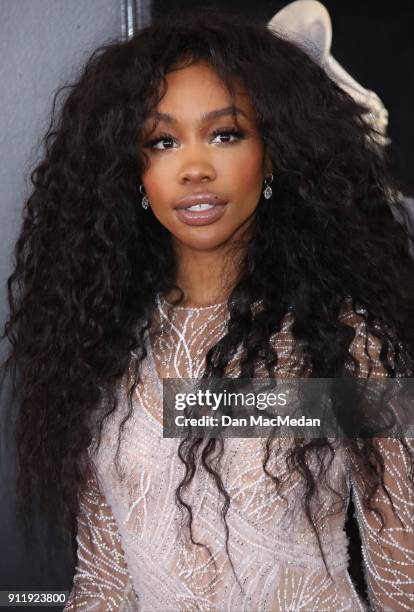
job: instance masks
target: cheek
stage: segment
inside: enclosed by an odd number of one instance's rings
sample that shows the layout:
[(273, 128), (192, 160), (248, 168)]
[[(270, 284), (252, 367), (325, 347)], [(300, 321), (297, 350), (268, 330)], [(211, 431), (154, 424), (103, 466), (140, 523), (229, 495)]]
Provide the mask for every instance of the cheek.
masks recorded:
[(150, 201), (155, 202), (163, 202), (168, 192), (168, 167), (163, 168), (156, 164), (153, 164), (143, 176), (143, 181), (145, 186), (145, 190)]
[(171, 161), (161, 160), (155, 160), (149, 167), (142, 177), (146, 193), (149, 199), (152, 212), (161, 224), (173, 233), (176, 221), (172, 213), (171, 206), (172, 201), (177, 197), (176, 188), (176, 170), (175, 166)]
[(228, 174), (229, 180), (231, 176), (234, 187), (240, 194), (245, 194), (246, 196), (260, 192), (263, 180), (263, 155), (261, 149), (252, 151), (251, 148), (247, 155), (241, 156), (231, 164)]
[(253, 163), (251, 159), (237, 165), (237, 173), (239, 184), (244, 188), (252, 188), (257, 187), (257, 183), (261, 183), (262, 171), (261, 164), (257, 163)]

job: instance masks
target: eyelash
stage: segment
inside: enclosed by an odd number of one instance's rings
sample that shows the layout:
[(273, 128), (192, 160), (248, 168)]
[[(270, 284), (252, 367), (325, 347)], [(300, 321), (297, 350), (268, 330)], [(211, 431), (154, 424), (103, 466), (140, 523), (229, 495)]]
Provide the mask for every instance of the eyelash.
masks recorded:
[[(239, 129), (235, 128), (216, 128), (212, 133), (212, 137), (214, 138), (219, 135), (230, 135), (235, 136), (239, 141), (245, 137), (245, 132)], [(160, 142), (164, 140), (175, 141), (174, 137), (170, 134), (166, 133), (161, 133), (157, 138), (151, 141), (146, 144), (147, 147), (154, 148), (154, 150), (162, 151), (169, 150), (169, 148), (163, 149), (155, 149), (155, 145)], [(232, 144), (237, 141), (232, 141), (219, 143), (222, 144)]]

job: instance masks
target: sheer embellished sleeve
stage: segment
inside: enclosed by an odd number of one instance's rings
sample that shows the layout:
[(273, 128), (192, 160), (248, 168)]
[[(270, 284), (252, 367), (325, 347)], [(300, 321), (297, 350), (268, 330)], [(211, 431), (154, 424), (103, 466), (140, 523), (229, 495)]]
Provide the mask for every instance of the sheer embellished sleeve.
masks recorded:
[[(361, 536), (364, 567), (370, 605), (373, 610), (382, 612), (391, 611), (414, 610), (414, 485), (410, 455), (414, 455), (414, 440), (410, 438), (400, 439), (390, 438), (375, 438), (373, 442), (382, 459), (384, 470), (383, 485), (378, 488), (368, 508), (364, 501), (365, 480), (364, 475), (364, 467), (351, 457), (351, 472), (350, 476), (357, 520)], [(379, 358), (380, 344), (378, 340), (366, 334), (365, 322), (354, 318), (352, 322), (357, 329), (351, 352), (361, 366), (361, 376), (365, 376), (371, 366), (370, 377), (386, 377), (385, 370)]]
[(139, 611), (138, 600), (134, 592), (126, 563), (116, 522), (111, 510), (99, 488), (96, 478), (91, 475), (88, 479), (87, 486), (80, 496), (80, 507), (77, 519), (77, 563), (73, 583), (73, 587), (65, 607), (64, 611), (119, 611), (126, 612)]
[(352, 477), (353, 493), (357, 519), (361, 535), (365, 573), (369, 597), (372, 608), (381, 612), (390, 611), (414, 610), (414, 501), (413, 486), (410, 480), (410, 463), (402, 442), (396, 439), (376, 439), (377, 447), (384, 461), (384, 487), (379, 488), (374, 499), (375, 507), (381, 511), (384, 522), (381, 529), (381, 519), (376, 513), (365, 508), (362, 499), (362, 475), (354, 468)]

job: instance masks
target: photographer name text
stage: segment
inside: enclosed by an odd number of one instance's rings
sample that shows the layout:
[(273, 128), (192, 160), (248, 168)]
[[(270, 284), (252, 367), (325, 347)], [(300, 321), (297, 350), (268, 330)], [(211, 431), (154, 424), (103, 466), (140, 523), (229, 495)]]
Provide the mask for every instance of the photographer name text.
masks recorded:
[(204, 427), (208, 428), (213, 427), (252, 427), (256, 426), (263, 427), (321, 427), (321, 420), (317, 418), (308, 418), (304, 416), (293, 418), (289, 416), (283, 416), (279, 415), (271, 418), (264, 417), (263, 415), (250, 415), (248, 418), (244, 417), (231, 417), (227, 415), (222, 415), (219, 417), (208, 416), (204, 415), (200, 417), (186, 417), (182, 415), (175, 416), (175, 425), (178, 427)]

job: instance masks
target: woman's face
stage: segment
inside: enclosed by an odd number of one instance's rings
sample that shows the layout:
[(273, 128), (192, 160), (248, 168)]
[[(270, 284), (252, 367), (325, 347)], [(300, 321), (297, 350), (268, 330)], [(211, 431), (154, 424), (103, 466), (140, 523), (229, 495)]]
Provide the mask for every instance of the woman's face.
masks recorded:
[(230, 111), (231, 99), (224, 85), (215, 72), (206, 64), (200, 62), (189, 67), (170, 72), (167, 76), (167, 93), (144, 125), (142, 145), (149, 158), (150, 165), (143, 175), (143, 183), (153, 214), (180, 245), (199, 250), (211, 250), (221, 247), (239, 237), (250, 224), (262, 190), (264, 177), (272, 172), (269, 164), (265, 164), (264, 146), (254, 118), (254, 111), (244, 91), (238, 90), (236, 100), (238, 128)]

